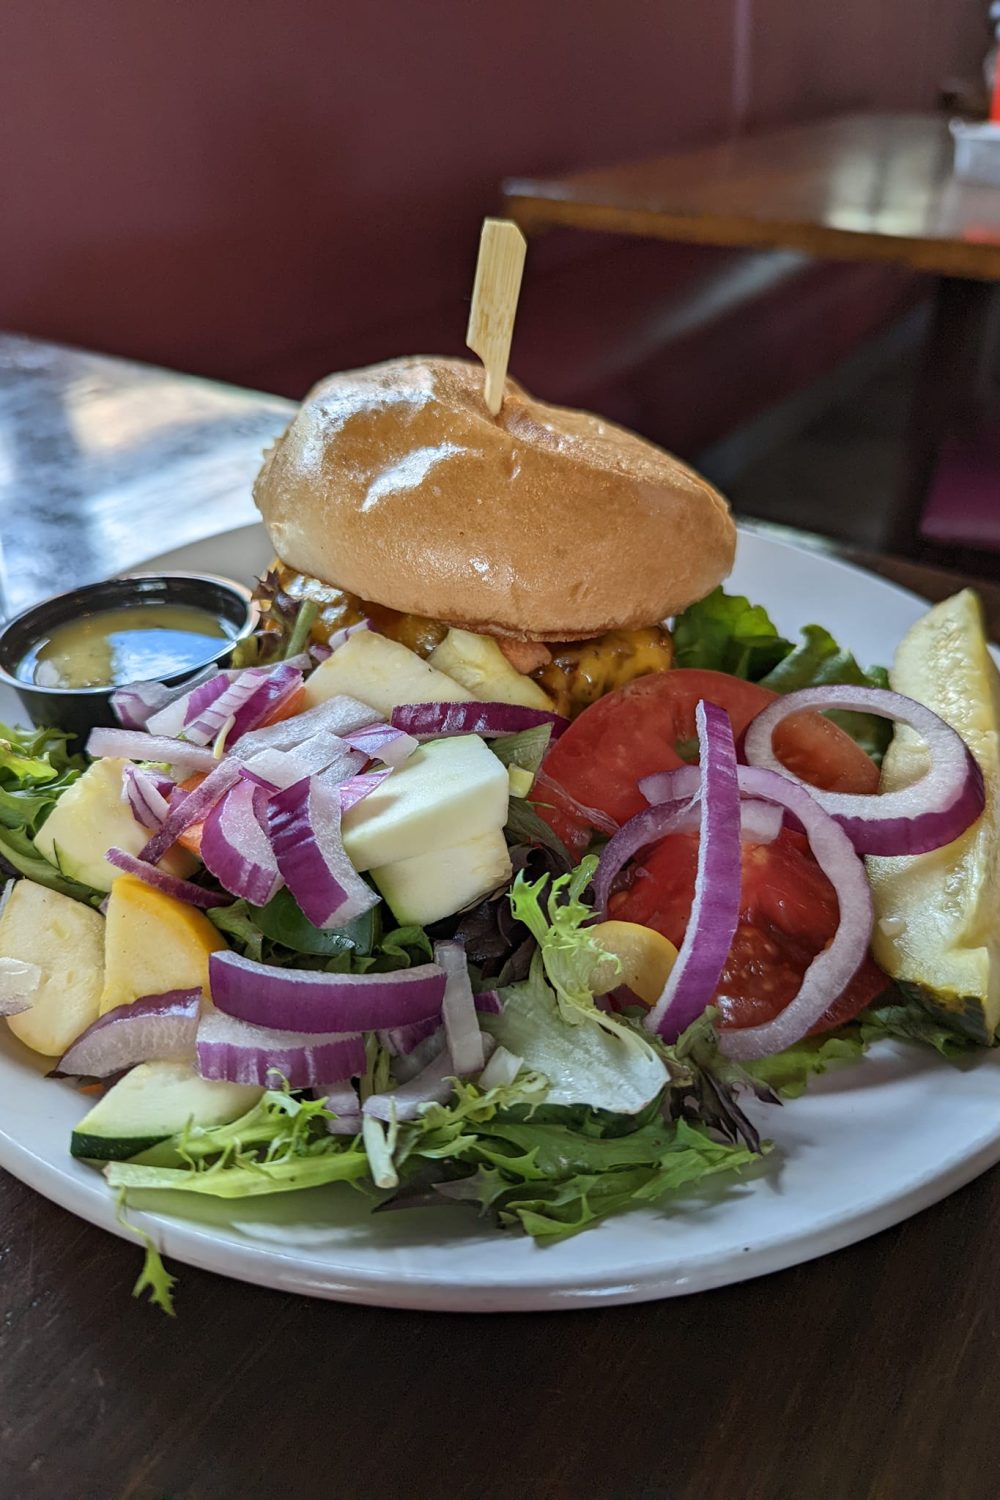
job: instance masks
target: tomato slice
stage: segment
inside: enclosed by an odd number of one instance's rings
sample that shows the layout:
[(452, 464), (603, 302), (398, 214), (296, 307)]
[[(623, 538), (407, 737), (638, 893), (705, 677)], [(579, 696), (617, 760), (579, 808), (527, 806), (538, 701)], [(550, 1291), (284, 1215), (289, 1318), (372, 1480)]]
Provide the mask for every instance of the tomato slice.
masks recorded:
[[(840, 918), (834, 889), (814, 860), (803, 835), (784, 829), (772, 844), (743, 846), (740, 919), (716, 997), (722, 1027), (741, 1027), (762, 1024), (777, 1015), (795, 995), (810, 961), (832, 940)], [(611, 896), (610, 916), (649, 926), (679, 946), (686, 928), (694, 892), (698, 839), (693, 833), (665, 837), (632, 868), (631, 886)], [(822, 1032), (853, 1018), (879, 995), (889, 981), (869, 956), (854, 978), (811, 1031)]]
[[(592, 826), (573, 803), (597, 810), (620, 824), (647, 806), (636, 784), (642, 776), (679, 767), (695, 749), (695, 708), (702, 698), (726, 710), (738, 741), (751, 721), (777, 694), (724, 673), (679, 668), (637, 679), (585, 709), (547, 753), (543, 767), (551, 781), (540, 794), (538, 811), (573, 851), (581, 852), (591, 838)], [(750, 1026), (771, 1019), (793, 998), (812, 959), (832, 938), (840, 921), (835, 892), (817, 865), (803, 836), (785, 829), (771, 845), (744, 845), (740, 920), (716, 999), (724, 1027)], [(611, 897), (611, 916), (650, 926), (678, 946), (683, 939), (693, 897), (697, 851), (696, 833), (665, 837), (631, 867), (631, 886)], [(824, 789), (869, 794), (878, 790), (878, 768), (844, 731), (816, 712), (787, 718), (775, 734), (775, 748), (782, 762), (802, 779)], [(854, 1016), (882, 991), (888, 981), (869, 957), (814, 1030), (825, 1030)]]
[[(728, 713), (738, 740), (752, 719), (778, 695), (763, 687), (723, 673), (697, 669), (675, 669), (638, 678), (588, 707), (549, 750), (542, 768), (555, 785), (544, 785), (537, 811), (574, 852), (584, 849), (593, 829), (572, 803), (597, 810), (621, 824), (647, 805), (636, 783), (645, 775), (678, 767), (693, 756), (696, 705), (702, 699), (718, 705)], [(781, 760), (796, 774), (822, 789), (866, 793), (878, 790), (878, 768), (843, 730), (816, 712), (794, 714), (779, 726), (773, 742)], [(558, 795), (561, 787), (571, 801)]]

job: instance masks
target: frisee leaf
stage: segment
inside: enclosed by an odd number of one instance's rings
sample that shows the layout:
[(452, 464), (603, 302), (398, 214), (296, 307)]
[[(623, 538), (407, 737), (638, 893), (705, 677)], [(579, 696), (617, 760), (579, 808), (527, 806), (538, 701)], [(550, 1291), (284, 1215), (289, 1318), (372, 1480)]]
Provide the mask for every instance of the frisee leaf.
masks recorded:
[(556, 993), (564, 1019), (574, 1024), (580, 1020), (579, 1012), (594, 1009), (592, 978), (596, 969), (612, 964), (620, 970), (620, 961), (606, 951), (583, 924), (593, 918), (593, 910), (580, 897), (592, 880), (598, 864), (597, 855), (588, 855), (573, 871), (555, 878), (545, 875), (531, 883), (520, 872), (510, 891), (511, 910), (515, 918), (526, 926), (538, 945), (547, 980)]
[(161, 1255), (150, 1234), (130, 1221), (127, 1216), (126, 1189), (122, 1188), (117, 1195), (116, 1218), (118, 1223), (131, 1234), (137, 1237), (144, 1245), (144, 1260), (142, 1269), (132, 1289), (132, 1297), (139, 1298), (145, 1290), (149, 1292), (149, 1300), (169, 1316), (176, 1317), (173, 1295), (176, 1279), (165, 1267)]

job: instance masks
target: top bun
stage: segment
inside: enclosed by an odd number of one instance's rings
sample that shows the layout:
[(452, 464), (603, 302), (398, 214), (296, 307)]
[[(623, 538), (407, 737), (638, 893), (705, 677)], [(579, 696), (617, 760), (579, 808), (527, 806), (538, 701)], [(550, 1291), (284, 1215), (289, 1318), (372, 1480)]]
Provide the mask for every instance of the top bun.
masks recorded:
[(269, 450), (253, 491), (278, 556), (288, 565), (369, 601), (482, 633), (552, 641), (586, 638), (614, 628), (635, 628), (660, 622), (709, 592), (731, 570), (736, 534), (727, 503), (704, 479), (666, 452), (596, 415), (542, 404), (508, 378), (501, 413), (493, 419), (482, 400), (482, 366), (462, 359), (409, 357), (328, 377), (312, 390), (282, 437)]

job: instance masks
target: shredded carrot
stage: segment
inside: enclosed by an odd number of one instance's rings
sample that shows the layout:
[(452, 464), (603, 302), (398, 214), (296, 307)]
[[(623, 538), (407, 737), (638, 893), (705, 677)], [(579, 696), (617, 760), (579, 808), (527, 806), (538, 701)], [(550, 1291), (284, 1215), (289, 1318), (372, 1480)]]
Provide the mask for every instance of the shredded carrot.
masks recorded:
[(258, 727), (263, 728), (283, 721), (295, 716), (302, 711), (305, 695), (305, 686), (303, 685), (275, 708), (261, 723)]

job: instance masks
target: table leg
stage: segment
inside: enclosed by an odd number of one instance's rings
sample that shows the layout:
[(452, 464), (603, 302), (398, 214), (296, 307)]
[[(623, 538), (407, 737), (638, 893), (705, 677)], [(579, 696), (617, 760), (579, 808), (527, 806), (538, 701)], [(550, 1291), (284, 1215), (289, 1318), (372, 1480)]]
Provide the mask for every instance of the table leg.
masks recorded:
[(930, 490), (942, 442), (960, 419), (972, 415), (985, 378), (992, 323), (1000, 289), (995, 283), (942, 276), (938, 282), (931, 323), (923, 354), (906, 437), (898, 492), (886, 518), (883, 546), (891, 552), (913, 555), (918, 549), (920, 519)]

